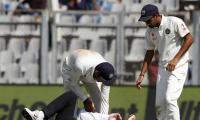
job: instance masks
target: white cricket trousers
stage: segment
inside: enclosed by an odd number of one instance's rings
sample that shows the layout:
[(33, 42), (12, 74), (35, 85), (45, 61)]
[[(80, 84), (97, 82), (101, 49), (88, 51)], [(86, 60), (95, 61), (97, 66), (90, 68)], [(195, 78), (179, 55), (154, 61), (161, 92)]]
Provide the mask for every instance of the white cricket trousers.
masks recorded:
[(173, 71), (172, 72), (168, 72), (165, 67), (159, 67), (156, 89), (156, 111), (157, 119), (160, 120), (180, 120), (180, 115), (179, 108), (177, 102), (177, 101), (181, 94), (187, 75), (188, 67), (188, 63), (185, 63), (185, 64), (178, 67)]

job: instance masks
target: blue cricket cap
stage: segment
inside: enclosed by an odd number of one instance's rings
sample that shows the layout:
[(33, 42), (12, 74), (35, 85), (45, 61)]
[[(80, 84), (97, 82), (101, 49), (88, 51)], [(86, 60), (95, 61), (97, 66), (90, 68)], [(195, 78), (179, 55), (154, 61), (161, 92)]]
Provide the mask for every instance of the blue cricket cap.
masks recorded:
[(107, 62), (102, 62), (104, 63), (101, 63), (95, 67), (95, 70), (97, 70), (102, 78), (102, 82), (103, 84), (108, 86), (112, 85), (115, 81), (117, 77), (116, 76), (116, 75), (113, 65)]
[(150, 4), (148, 4), (144, 6), (141, 11), (141, 15), (138, 21), (142, 21), (145, 22), (151, 18), (152, 16), (160, 14), (159, 13), (159, 11), (157, 6)]

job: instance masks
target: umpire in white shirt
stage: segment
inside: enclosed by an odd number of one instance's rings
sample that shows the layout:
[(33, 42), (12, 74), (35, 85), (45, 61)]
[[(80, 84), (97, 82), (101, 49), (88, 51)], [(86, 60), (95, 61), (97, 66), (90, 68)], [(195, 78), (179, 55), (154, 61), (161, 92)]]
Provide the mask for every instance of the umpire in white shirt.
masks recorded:
[(156, 86), (156, 102), (157, 120), (180, 120), (179, 106), (177, 105), (177, 101), (181, 94), (187, 74), (188, 68), (188, 63), (189, 59), (188, 50), (193, 43), (192, 36), (189, 30), (183, 21), (179, 18), (172, 16), (168, 16), (160, 15), (158, 9), (155, 5), (149, 4), (143, 7), (141, 11), (141, 16), (139, 21), (145, 22), (147, 26), (146, 37), (145, 47), (147, 51), (144, 60), (140, 75), (136, 81), (137, 88), (141, 88), (141, 83), (144, 78), (144, 75), (151, 61), (154, 54), (156, 48), (159, 52), (159, 68), (157, 81)]
[[(81, 99), (83, 102), (85, 110), (89, 112), (98, 112), (104, 114), (108, 114), (109, 108), (109, 99), (110, 85), (112, 85), (116, 79), (116, 76), (114, 67), (108, 62), (98, 53), (94, 51), (86, 50), (82, 49), (78, 49), (69, 54), (65, 59), (63, 63), (62, 71), (62, 75), (64, 83), (65, 93), (62, 95), (53, 100), (53, 101), (40, 111), (36, 110), (32, 111), (27, 108), (24, 109), (22, 113), (24, 117), (28, 120), (40, 120), (47, 119), (51, 117), (56, 114), (56, 120), (73, 120), (76, 116), (76, 105), (77, 97)], [(86, 89), (89, 94), (85, 94), (82, 90), (79, 84), (80, 80), (83, 83), (86, 88)], [(70, 102), (67, 102), (70, 97)]]

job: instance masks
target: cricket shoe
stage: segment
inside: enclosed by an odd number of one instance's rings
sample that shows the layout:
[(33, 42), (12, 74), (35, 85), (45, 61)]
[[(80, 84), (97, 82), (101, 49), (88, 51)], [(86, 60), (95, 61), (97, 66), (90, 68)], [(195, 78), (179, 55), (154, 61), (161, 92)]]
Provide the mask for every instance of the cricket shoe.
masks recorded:
[(24, 108), (24, 110), (22, 112), (23, 117), (27, 119), (28, 120), (43, 120), (44, 118), (44, 113), (41, 111), (35, 110), (37, 111), (32, 111), (27, 108)]

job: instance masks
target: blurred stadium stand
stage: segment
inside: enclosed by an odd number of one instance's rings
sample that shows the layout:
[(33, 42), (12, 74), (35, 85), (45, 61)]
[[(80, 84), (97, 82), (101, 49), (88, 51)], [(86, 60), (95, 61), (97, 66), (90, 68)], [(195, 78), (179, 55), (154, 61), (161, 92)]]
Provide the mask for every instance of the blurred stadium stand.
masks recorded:
[[(152, 3), (158, 6), (162, 14), (171, 15), (175, 15), (185, 20), (194, 35), (195, 40), (199, 40), (199, 35), (194, 33), (198, 33), (200, 28), (200, 24), (198, 21), (200, 14), (194, 13), (199, 17), (193, 17), (193, 10), (200, 10), (200, 4), (199, 0), (125, 0), (112, 4), (106, 2), (101, 5), (110, 4), (108, 11), (71, 11), (60, 9), (57, 5), (56, 0), (48, 1), (48, 9), (31, 11), (26, 14), (13, 14), (13, 11), (18, 4), (17, 0), (0, 1), (0, 31), (0, 83), (17, 84), (62, 84), (62, 79), (60, 71), (62, 61), (70, 51), (80, 48), (95, 50), (102, 54), (104, 57), (116, 67), (119, 81), (116, 82), (116, 85), (133, 85), (141, 66), (145, 52), (144, 48), (145, 32), (145, 25), (138, 22), (138, 17), (139, 19), (141, 9), (145, 4)], [(193, 46), (194, 49), (190, 50), (192, 55), (191, 61), (196, 60), (196, 61), (200, 60), (199, 51), (199, 46)], [(200, 76), (194, 74), (192, 85), (199, 85), (200, 81), (199, 80)], [(200, 65), (194, 67), (194, 69), (199, 71)], [(143, 83), (148, 85), (148, 81)], [(195, 28), (193, 24), (197, 25)]]

